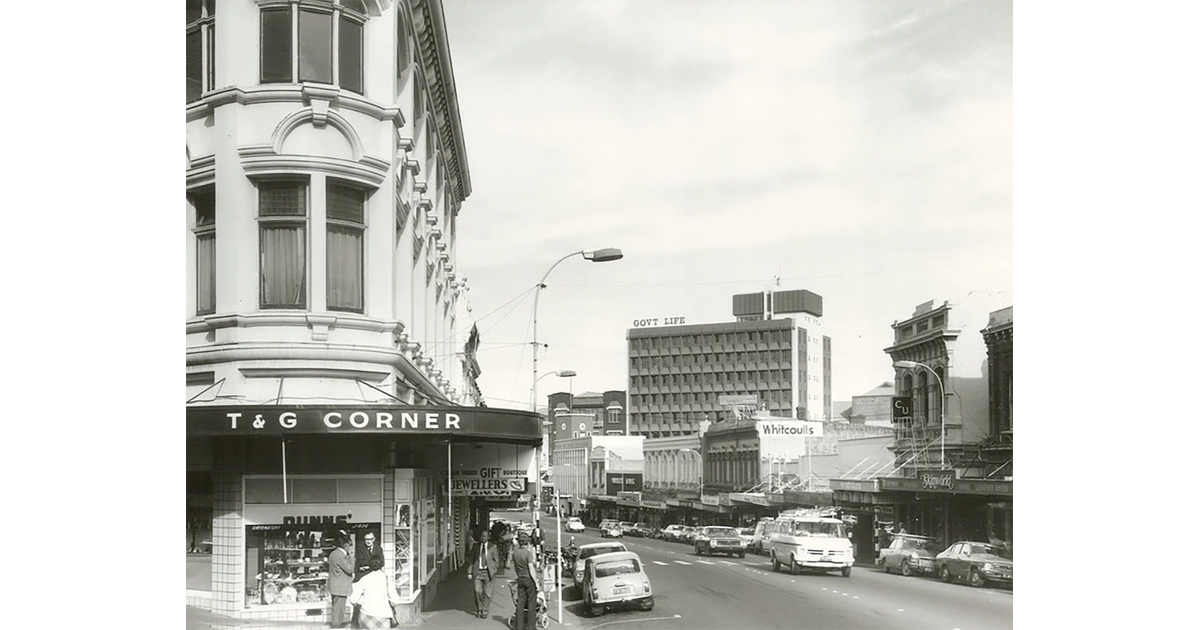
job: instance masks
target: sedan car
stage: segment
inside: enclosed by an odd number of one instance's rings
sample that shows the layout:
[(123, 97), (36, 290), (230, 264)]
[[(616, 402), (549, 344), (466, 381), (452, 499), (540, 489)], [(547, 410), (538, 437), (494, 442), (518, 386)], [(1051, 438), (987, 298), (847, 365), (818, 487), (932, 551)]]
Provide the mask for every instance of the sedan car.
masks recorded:
[(605, 520), (599, 525), (600, 535), (603, 538), (613, 537), (618, 538), (623, 537), (624, 532), (617, 521), (613, 520)]
[(572, 574), (573, 582), (576, 586), (580, 586), (583, 580), (585, 561), (589, 558), (596, 555), (621, 551), (627, 551), (626, 547), (623, 543), (617, 542), (602, 542), (600, 543), (593, 543), (581, 546), (578, 550), (574, 567), (572, 567)]
[(635, 605), (644, 611), (653, 610), (654, 602), (650, 581), (644, 570), (639, 556), (635, 553), (627, 551), (594, 555), (585, 561), (582, 589), (585, 609), (592, 616), (603, 614), (610, 609)]
[(618, 526), (619, 526), (623, 534), (625, 535), (634, 536), (633, 531), (635, 527), (635, 523), (631, 522), (619, 522)]
[(583, 532), (587, 529), (579, 517), (569, 517), (564, 525), (564, 529), (569, 532)]
[(1010, 555), (1001, 547), (981, 542), (959, 541), (935, 557), (935, 570), (944, 582), (950, 582), (956, 579), (964, 579), (977, 588), (992, 582), (1011, 585), (1013, 578), (1013, 562)]
[(699, 529), (694, 539), (695, 551), (697, 555), (712, 555), (716, 553), (735, 555), (744, 558), (746, 554), (746, 544), (734, 528), (726, 526), (707, 526)]
[(900, 534), (895, 537), (887, 548), (881, 550), (877, 564), (881, 565), (886, 574), (896, 570), (905, 576), (916, 574), (935, 574), (935, 568), (934, 563), (935, 557), (930, 548), (933, 542), (925, 537), (906, 534)]
[(662, 535), (663, 540), (675, 542), (684, 542), (684, 536), (686, 529), (683, 525), (673, 524), (663, 528)]
[(753, 540), (754, 528), (746, 527), (738, 528), (736, 530), (738, 534), (746, 545), (748, 549), (752, 540)]

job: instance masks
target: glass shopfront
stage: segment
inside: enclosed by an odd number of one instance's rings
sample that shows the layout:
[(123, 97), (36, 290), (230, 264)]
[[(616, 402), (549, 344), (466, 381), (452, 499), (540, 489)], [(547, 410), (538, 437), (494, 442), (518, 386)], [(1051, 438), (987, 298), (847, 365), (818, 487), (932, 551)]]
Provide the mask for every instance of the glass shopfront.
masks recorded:
[(350, 536), (354, 550), (362, 546), (361, 538), (371, 532), (379, 541), (382, 521), (382, 477), (378, 475), (354, 475), (332, 476), (305, 475), (288, 477), (286, 481), (280, 476), (248, 476), (243, 479), (245, 539), (245, 606), (249, 608), (298, 604), (322, 604), (330, 601), (326, 587), (328, 576), (328, 558), (337, 535), (343, 532)]

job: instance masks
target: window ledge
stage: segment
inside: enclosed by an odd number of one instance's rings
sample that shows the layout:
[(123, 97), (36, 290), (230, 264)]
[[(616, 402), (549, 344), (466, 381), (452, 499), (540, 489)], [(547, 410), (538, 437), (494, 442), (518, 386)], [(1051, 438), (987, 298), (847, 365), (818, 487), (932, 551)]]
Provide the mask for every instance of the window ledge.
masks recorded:
[(207, 117), (217, 108), (229, 104), (249, 105), (277, 103), (305, 103), (314, 97), (336, 102), (338, 108), (370, 116), (380, 121), (390, 121), (397, 130), (403, 128), (406, 121), (399, 106), (385, 106), (356, 93), (328, 84), (288, 84), (263, 84), (244, 87), (229, 86), (205, 93), (200, 99), (186, 105), (186, 120), (189, 122)]

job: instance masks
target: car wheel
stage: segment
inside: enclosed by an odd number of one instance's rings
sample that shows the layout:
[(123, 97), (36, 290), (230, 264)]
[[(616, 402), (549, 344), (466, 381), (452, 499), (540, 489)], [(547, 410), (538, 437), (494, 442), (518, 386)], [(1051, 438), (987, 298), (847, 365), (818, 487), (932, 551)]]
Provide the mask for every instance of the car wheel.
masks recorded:
[(940, 572), (940, 577), (943, 582), (950, 583), (951, 581), (951, 574), (948, 565), (942, 565)]
[(976, 568), (972, 568), (969, 577), (971, 585), (978, 588), (986, 585), (986, 580)]
[(597, 617), (603, 614), (604, 611), (602, 607), (594, 606), (589, 608), (588, 612), (591, 617)]
[(900, 571), (903, 576), (907, 577), (911, 576), (912, 572), (909, 562), (906, 558), (905, 560), (902, 560), (900, 567)]
[(800, 567), (796, 560), (795, 556), (793, 554), (791, 557), (790, 571), (792, 575), (798, 575), (800, 572)]
[(844, 567), (841, 569), (841, 573), (843, 577), (850, 577), (851, 571), (851, 567)]
[(652, 597), (645, 599), (641, 604), (641, 609), (644, 611), (649, 611), (653, 609), (654, 605), (654, 601)]
[(745, 558), (746, 554), (745, 552), (742, 552), (738, 554), (739, 556), (739, 558)]
[(772, 551), (771, 556), (772, 570), (777, 573), (780, 569), (781, 565), (777, 558)]

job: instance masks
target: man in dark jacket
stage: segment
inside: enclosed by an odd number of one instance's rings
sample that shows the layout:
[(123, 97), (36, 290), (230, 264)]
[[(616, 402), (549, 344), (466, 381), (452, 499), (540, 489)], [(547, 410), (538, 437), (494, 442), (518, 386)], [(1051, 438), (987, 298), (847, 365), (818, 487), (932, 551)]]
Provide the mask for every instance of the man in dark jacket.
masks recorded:
[(363, 543), (356, 548), (355, 557), (355, 569), (354, 582), (357, 582), (363, 576), (370, 572), (370, 566), (372, 558), (376, 558), (382, 562), (384, 557), (381, 547), (379, 546), (374, 532), (368, 531), (363, 537)]

